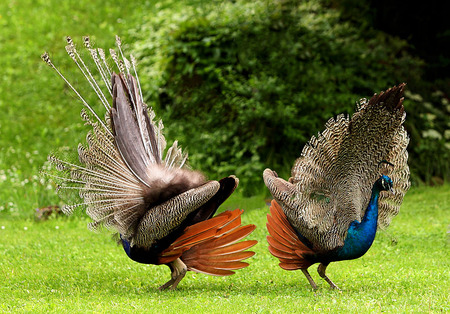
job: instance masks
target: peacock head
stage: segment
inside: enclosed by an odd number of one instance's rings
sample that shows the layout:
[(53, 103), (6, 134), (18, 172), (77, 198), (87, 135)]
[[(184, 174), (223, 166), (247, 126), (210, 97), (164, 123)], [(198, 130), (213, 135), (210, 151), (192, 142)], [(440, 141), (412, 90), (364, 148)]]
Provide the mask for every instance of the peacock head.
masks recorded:
[(376, 182), (375, 184), (381, 192), (382, 191), (388, 191), (393, 192), (393, 184), (392, 179), (385, 175), (382, 175)]
[(388, 177), (388, 174), (394, 169), (395, 165), (390, 162), (385, 160), (381, 160), (378, 164), (379, 169), (381, 173), (381, 177), (376, 181), (375, 185), (379, 190), (380, 191), (389, 191), (393, 194), (393, 183), (390, 177)]

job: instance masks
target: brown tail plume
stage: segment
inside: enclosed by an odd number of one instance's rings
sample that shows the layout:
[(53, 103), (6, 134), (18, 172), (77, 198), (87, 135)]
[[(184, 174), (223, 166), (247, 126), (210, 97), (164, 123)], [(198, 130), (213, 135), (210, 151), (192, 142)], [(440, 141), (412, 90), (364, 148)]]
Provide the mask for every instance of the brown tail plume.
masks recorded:
[(241, 226), (241, 217), (243, 210), (236, 209), (232, 211), (226, 211), (211, 219), (198, 223), (187, 228), (183, 234), (171, 246), (161, 253), (160, 262), (165, 263), (180, 257), (189, 270), (201, 273), (218, 276), (225, 276), (234, 274), (234, 270), (240, 269), (248, 266), (248, 263), (241, 261), (251, 257), (256, 253), (246, 250), (255, 245), (258, 241), (254, 240), (238, 241), (249, 235), (257, 227), (254, 225)]
[(280, 260), (279, 266), (286, 270), (306, 269), (312, 264), (304, 258), (302, 254), (314, 254), (314, 252), (300, 241), (296, 233), (290, 224), (280, 206), (275, 200), (272, 200), (270, 210), (270, 214), (267, 215), (268, 221), (266, 225), (270, 236), (267, 236), (267, 240), (269, 244), (269, 252)]

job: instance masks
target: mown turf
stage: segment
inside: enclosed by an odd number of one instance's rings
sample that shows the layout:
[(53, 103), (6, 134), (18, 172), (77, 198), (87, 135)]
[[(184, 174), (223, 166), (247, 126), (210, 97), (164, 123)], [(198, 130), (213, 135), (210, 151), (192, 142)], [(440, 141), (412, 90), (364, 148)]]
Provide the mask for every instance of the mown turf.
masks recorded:
[(244, 223), (254, 223), (259, 227), (249, 238), (261, 241), (254, 249), (258, 253), (250, 260), (251, 266), (231, 277), (221, 278), (189, 273), (174, 292), (159, 292), (156, 288), (169, 279), (169, 268), (162, 266), (147, 266), (132, 262), (106, 233), (95, 234), (86, 229), (88, 221), (81, 213), (73, 217), (54, 217), (44, 222), (35, 222), (32, 216), (35, 208), (60, 203), (53, 186), (38, 176), (50, 151), (63, 147), (73, 147), (86, 136), (86, 128), (79, 119), (80, 105), (60, 80), (39, 58), (46, 49), (63, 72), (74, 78), (75, 67), (64, 52), (64, 35), (72, 35), (79, 43), (82, 35), (92, 35), (98, 46), (109, 47), (113, 45), (115, 33), (121, 35), (125, 43), (128, 30), (138, 25), (139, 17), (148, 14), (157, 14), (158, 5), (176, 5), (177, 1), (125, 1), (97, 0), (43, 1), (18, 0), (0, 2), (0, 24), (2, 31), (0, 38), (0, 198), (0, 312), (103, 312), (108, 313), (139, 312), (209, 312), (224, 313), (329, 311), (364, 312), (382, 311), (395, 312), (449, 312), (449, 247), (448, 236), (449, 214), (449, 186), (434, 188), (416, 188), (408, 192), (400, 213), (387, 232), (379, 233), (372, 249), (362, 259), (331, 264), (327, 273), (344, 292), (331, 291), (311, 268), (314, 279), (319, 285), (319, 291), (312, 291), (302, 273), (282, 271), (267, 250), (265, 220), (268, 209), (261, 196), (249, 199), (234, 195), (222, 208), (245, 208)]
[(253, 249), (258, 253), (250, 260), (251, 266), (230, 277), (215, 277), (189, 272), (176, 291), (158, 291), (157, 287), (169, 279), (169, 269), (164, 266), (150, 266), (138, 264), (129, 260), (120, 247), (115, 245), (108, 233), (90, 233), (86, 227), (88, 220), (82, 217), (61, 217), (42, 222), (25, 219), (0, 218), (0, 268), (4, 282), (0, 286), (0, 311), (59, 312), (103, 312), (111, 313), (134, 312), (164, 312), (269, 313), (308, 312), (312, 310), (330, 312), (449, 312), (449, 244), (448, 240), (449, 208), (449, 186), (436, 188), (416, 188), (408, 193), (400, 213), (386, 232), (379, 232), (373, 246), (366, 255), (357, 260), (332, 263), (328, 269), (329, 276), (343, 291), (332, 291), (312, 268), (310, 272), (320, 287), (316, 292), (312, 290), (301, 272), (287, 272), (277, 267), (277, 260), (267, 252), (265, 221), (268, 209), (261, 197), (246, 199), (235, 195), (221, 209), (240, 207), (245, 209), (244, 223), (255, 223), (258, 227), (250, 237), (261, 242)]

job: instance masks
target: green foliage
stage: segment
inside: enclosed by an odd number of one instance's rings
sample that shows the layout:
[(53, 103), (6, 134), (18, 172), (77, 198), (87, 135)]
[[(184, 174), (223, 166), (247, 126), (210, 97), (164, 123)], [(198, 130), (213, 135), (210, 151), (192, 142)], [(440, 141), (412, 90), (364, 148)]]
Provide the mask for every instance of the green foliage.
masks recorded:
[(420, 75), (421, 61), (408, 55), (406, 42), (375, 31), (368, 33), (341, 19), (339, 11), (327, 8), (318, 0), (300, 2), (282, 1), (237, 1), (183, 8), (183, 15), (169, 10), (161, 10), (158, 15), (149, 17), (134, 32), (134, 49), (141, 60), (140, 69), (146, 96), (156, 107), (167, 126), (169, 138), (176, 138), (189, 147), (191, 164), (216, 178), (234, 173), (241, 179), (241, 186), (247, 194), (260, 190), (262, 184), (261, 175), (265, 167), (285, 171), (280, 175), (286, 175), (293, 162), (300, 154), (303, 145), (311, 136), (321, 130), (327, 119), (342, 112), (352, 112), (355, 101), (363, 96), (370, 97), (374, 91), (380, 91), (403, 81), (416, 80)]
[(448, 161), (450, 160), (450, 126), (449, 122), (450, 106), (448, 100), (441, 91), (434, 92), (427, 102), (421, 95), (412, 93), (408, 91), (405, 94), (406, 98), (405, 105), (407, 113), (412, 112), (407, 117), (408, 122), (406, 125), (411, 138), (409, 149), (411, 157), (409, 163), (412, 170), (413, 179), (417, 181), (422, 180), (430, 184), (442, 184), (442, 179), (446, 180), (450, 180), (450, 166)]
[(229, 277), (216, 277), (188, 272), (176, 291), (158, 291), (157, 287), (169, 279), (170, 271), (166, 266), (144, 265), (131, 261), (120, 247), (116, 245), (107, 232), (94, 233), (87, 230), (88, 220), (82, 217), (70, 217), (54, 218), (43, 222), (0, 216), (0, 270), (3, 279), (0, 288), (0, 312), (66, 313), (80, 312), (117, 313), (194, 313), (237, 313), (270, 313), (307, 313), (314, 312), (371, 313), (375, 312), (402, 313), (445, 313), (450, 311), (448, 296), (450, 283), (448, 274), (450, 257), (448, 237), (449, 185), (437, 188), (414, 188), (407, 193), (399, 214), (386, 232), (379, 232), (371, 249), (360, 259), (331, 263), (326, 273), (342, 289), (342, 293), (328, 289), (328, 284), (315, 272), (316, 264), (309, 271), (320, 288), (314, 292), (300, 271), (284, 271), (278, 266), (278, 262), (267, 250), (266, 214), (268, 210), (261, 195), (248, 199), (235, 194), (221, 209), (244, 208), (243, 224), (254, 223), (258, 227), (248, 238), (260, 241), (253, 249), (257, 254), (249, 260), (250, 266)]
[(135, 17), (153, 8), (153, 1), (148, 1), (144, 3), (108, 0), (88, 0), (48, 1), (16, 0), (14, 1), (0, 1), (0, 25), (2, 33), (0, 37), (0, 168), (0, 217), (6, 215), (31, 217), (35, 208), (54, 204), (59, 202), (53, 187), (39, 177), (39, 172), (51, 151), (65, 146), (75, 150), (78, 142), (83, 141), (87, 131), (80, 118), (79, 114), (82, 106), (68, 90), (64, 83), (39, 57), (44, 51), (48, 51), (62, 72), (69, 77), (76, 78), (73, 82), (89, 102), (93, 103), (92, 91), (83, 79), (75, 75), (79, 71), (65, 52), (65, 36), (70, 35), (79, 43), (83, 35), (92, 35), (92, 39), (98, 46), (113, 47), (116, 34), (124, 34), (140, 20)]
[(410, 45), (409, 52), (423, 59), (420, 76), (415, 75), (408, 79), (408, 88), (405, 94), (405, 105), (407, 113), (406, 128), (411, 137), (409, 148), (410, 156), (409, 164), (411, 169), (413, 183), (424, 182), (428, 184), (442, 184), (443, 180), (449, 180), (450, 126), (448, 118), (450, 114), (449, 98), (450, 92), (449, 59), (445, 49), (448, 45), (447, 27), (442, 18), (445, 14), (443, 7), (435, 6), (423, 6), (419, 4), (408, 4), (408, 6), (390, 1), (374, 1), (364, 2), (352, 0), (323, 0), (333, 7), (339, 8), (342, 18), (349, 21), (357, 27), (366, 31), (372, 28), (381, 30), (407, 38)]

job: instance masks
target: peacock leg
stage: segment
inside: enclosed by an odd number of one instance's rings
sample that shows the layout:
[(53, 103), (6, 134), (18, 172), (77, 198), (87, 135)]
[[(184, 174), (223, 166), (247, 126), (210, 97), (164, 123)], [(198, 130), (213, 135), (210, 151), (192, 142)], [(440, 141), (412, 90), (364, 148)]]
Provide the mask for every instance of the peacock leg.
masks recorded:
[(317, 286), (312, 278), (309, 273), (307, 269), (301, 269), (304, 275), (305, 275), (313, 289), (316, 290), (317, 288)]
[(335, 289), (340, 290), (325, 274), (328, 263), (327, 265), (321, 263), (318, 267), (317, 272), (318, 270), (319, 275), (327, 281), (332, 289)]
[(159, 290), (164, 290), (170, 287), (170, 290), (175, 290), (180, 281), (183, 279), (187, 271), (187, 269), (186, 265), (182, 262), (180, 258), (178, 258), (169, 264), (172, 270), (171, 279), (163, 285), (159, 287)]

